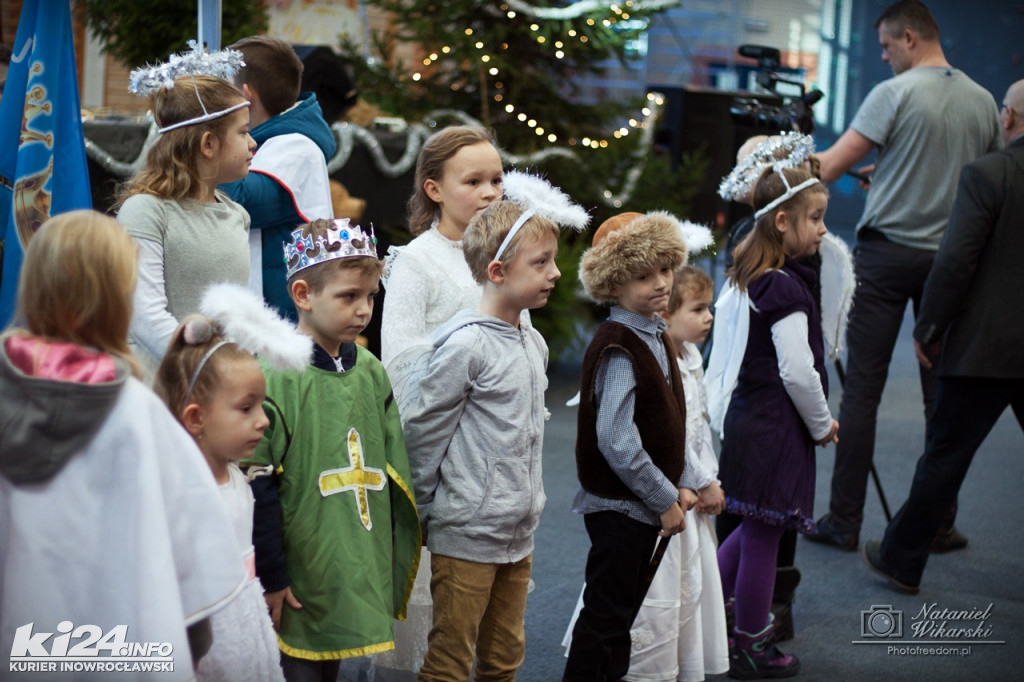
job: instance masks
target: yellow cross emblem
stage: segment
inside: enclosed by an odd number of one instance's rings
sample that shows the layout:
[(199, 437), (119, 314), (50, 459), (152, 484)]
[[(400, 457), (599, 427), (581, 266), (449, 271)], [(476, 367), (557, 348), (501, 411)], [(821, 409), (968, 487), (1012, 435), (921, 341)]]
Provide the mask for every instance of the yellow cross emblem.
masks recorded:
[(350, 491), (354, 492), (357, 507), (362, 524), (368, 532), (373, 528), (367, 497), (367, 490), (381, 491), (385, 486), (387, 481), (384, 471), (378, 468), (364, 467), (360, 434), (353, 428), (348, 432), (347, 441), (348, 452), (351, 466), (323, 471), (319, 477), (319, 489), (323, 497)]

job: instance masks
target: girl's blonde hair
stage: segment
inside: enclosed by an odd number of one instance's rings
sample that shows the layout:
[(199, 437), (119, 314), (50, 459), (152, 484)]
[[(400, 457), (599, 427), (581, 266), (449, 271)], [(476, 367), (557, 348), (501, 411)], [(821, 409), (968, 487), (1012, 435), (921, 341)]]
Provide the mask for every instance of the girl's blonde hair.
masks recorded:
[(464, 147), (486, 142), (496, 146), (495, 141), (490, 133), (482, 127), (462, 125), (444, 128), (427, 139), (420, 152), (417, 161), (414, 180), (414, 191), (408, 202), (408, 224), (410, 232), (415, 236), (429, 229), (439, 206), (425, 193), (424, 184), (427, 180), (440, 181), (443, 176), (445, 163)]
[[(805, 208), (808, 197), (812, 194), (829, 194), (823, 184), (817, 183), (799, 192), (791, 198), (758, 218), (753, 229), (734, 250), (733, 266), (726, 275), (741, 291), (745, 291), (749, 284), (769, 270), (781, 268), (784, 262), (783, 235), (776, 227), (776, 216), (784, 211), (796, 218)], [(813, 177), (811, 173), (802, 167), (788, 168), (777, 171), (770, 167), (763, 171), (753, 190), (753, 206), (756, 212), (784, 194), (787, 188), (779, 174), (784, 173), (789, 186), (793, 187)]]
[(135, 372), (136, 367), (127, 343), (137, 271), (137, 247), (122, 226), (109, 216), (90, 210), (77, 210), (61, 214), (46, 221), (31, 239), (25, 252), (19, 278), (16, 319), (22, 321), (32, 335), (95, 349), (125, 360)]
[[(202, 188), (205, 181), (199, 171), (200, 145), (204, 134), (209, 132), (222, 141), (232, 115), (226, 115), (207, 121), (181, 127), (161, 134), (149, 150), (145, 168), (121, 187), (118, 193), (118, 204), (135, 194), (148, 194), (167, 199), (180, 200), (196, 196)], [(177, 77), (173, 88), (163, 88), (153, 97), (152, 108), (156, 124), (161, 128), (202, 116), (205, 110), (212, 113), (222, 111), (243, 101), (245, 96), (232, 83), (217, 77), (206, 75)]]
[[(153, 389), (180, 423), (186, 404), (196, 403), (203, 406), (207, 404), (220, 385), (224, 363), (244, 359), (256, 362), (253, 355), (232, 342), (228, 342), (217, 348), (200, 369), (200, 363), (209, 351), (225, 340), (216, 324), (204, 316), (192, 315), (185, 319), (175, 332), (157, 371)], [(193, 337), (197, 329), (203, 330), (200, 342)]]

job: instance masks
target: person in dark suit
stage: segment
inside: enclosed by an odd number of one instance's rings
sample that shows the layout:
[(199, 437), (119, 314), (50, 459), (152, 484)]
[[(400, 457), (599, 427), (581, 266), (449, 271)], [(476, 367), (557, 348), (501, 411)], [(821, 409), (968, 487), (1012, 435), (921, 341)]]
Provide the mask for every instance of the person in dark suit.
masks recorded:
[(1024, 429), (1024, 316), (1020, 315), (1024, 305), (1024, 168), (1024, 79), (1009, 87), (1000, 109), (1000, 131), (1007, 145), (1004, 150), (988, 154), (963, 168), (950, 221), (928, 277), (914, 331), (915, 350), (923, 366), (937, 365), (939, 378), (936, 406), (924, 455), (919, 459), (908, 500), (888, 525), (883, 541), (865, 543), (862, 554), (869, 567), (900, 591), (917, 593), (932, 542), (949, 507), (956, 498), (974, 455), (1008, 404)]
[[(870, 174), (870, 186), (858, 225), (853, 265), (857, 281), (847, 325), (845, 377), (838, 420), (841, 425), (833, 470), (828, 512), (818, 519), (816, 532), (805, 535), (810, 540), (851, 552), (858, 550), (870, 470), (874, 459), (878, 410), (888, 376), (888, 370), (909, 302), (917, 318), (924, 285), (947, 224), (960, 171), (968, 163), (1001, 148), (996, 98), (945, 59), (938, 23), (927, 7), (917, 0), (899, 0), (887, 6), (875, 21), (882, 58), (893, 70), (893, 77), (875, 85), (864, 99), (848, 128), (830, 148), (818, 153), (821, 181), (833, 182), (875, 150), (875, 165), (859, 167), (858, 172)], [(952, 504), (934, 552), (964, 548), (968, 539), (954, 528), (955, 509)], [(933, 371), (920, 367), (920, 379), (926, 422), (934, 412), (936, 377)]]

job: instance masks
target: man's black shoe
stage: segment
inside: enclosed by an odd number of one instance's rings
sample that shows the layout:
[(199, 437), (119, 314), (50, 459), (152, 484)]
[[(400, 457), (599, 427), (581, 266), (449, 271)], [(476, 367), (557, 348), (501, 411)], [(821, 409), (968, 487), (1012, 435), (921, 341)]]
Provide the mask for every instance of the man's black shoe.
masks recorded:
[(826, 514), (817, 521), (817, 532), (805, 534), (808, 539), (817, 543), (823, 544), (835, 547), (844, 551), (853, 552), (858, 549), (859, 541), (859, 534), (857, 531), (847, 532), (842, 532), (836, 529), (833, 524), (829, 514)]
[(901, 592), (914, 595), (919, 593), (920, 589), (920, 585), (902, 581), (896, 578), (894, 572), (884, 561), (881, 556), (879, 541), (869, 541), (864, 544), (862, 551), (863, 558), (869, 569), (886, 580), (891, 587)]
[(932, 544), (930, 550), (933, 553), (945, 553), (965, 548), (968, 543), (967, 537), (958, 531), (954, 526), (946, 530), (940, 530)]

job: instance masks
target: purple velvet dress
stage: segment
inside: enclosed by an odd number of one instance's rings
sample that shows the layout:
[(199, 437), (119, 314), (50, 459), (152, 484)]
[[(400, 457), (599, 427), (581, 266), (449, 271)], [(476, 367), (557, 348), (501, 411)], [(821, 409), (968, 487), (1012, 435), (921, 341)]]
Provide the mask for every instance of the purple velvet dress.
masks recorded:
[(737, 383), (725, 418), (720, 463), (720, 476), (729, 512), (754, 517), (766, 523), (807, 532), (814, 532), (813, 507), (815, 480), (815, 444), (781, 380), (770, 326), (794, 312), (802, 311), (807, 314), (809, 331), (808, 342), (827, 397), (827, 376), (824, 366), (824, 344), (818, 307), (811, 292), (817, 277), (813, 270), (786, 257), (784, 268), (764, 274), (749, 285), (748, 292), (755, 309), (751, 309), (748, 340)]

